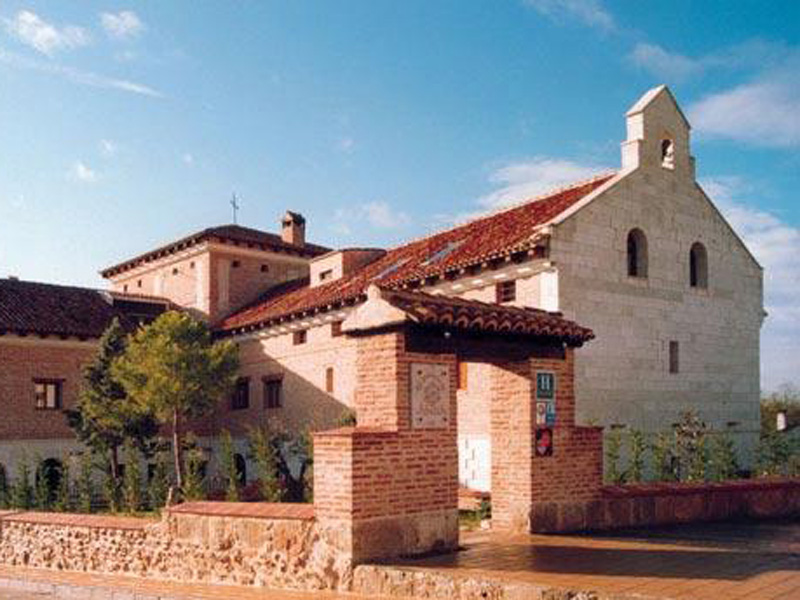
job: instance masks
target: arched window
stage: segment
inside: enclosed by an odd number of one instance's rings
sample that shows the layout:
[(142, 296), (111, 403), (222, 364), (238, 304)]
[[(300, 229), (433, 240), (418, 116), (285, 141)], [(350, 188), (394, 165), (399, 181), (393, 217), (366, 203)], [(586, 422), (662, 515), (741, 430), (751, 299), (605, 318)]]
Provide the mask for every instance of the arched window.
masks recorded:
[(246, 462), (244, 458), (241, 454), (237, 453), (234, 456), (234, 462), (236, 473), (237, 478), (240, 485), (245, 485), (247, 482), (247, 472)]
[(48, 492), (48, 497), (49, 501), (53, 501), (56, 497), (61, 480), (63, 471), (63, 466), (60, 460), (49, 458), (42, 462), (36, 472), (36, 482), (39, 483), (40, 478), (44, 478)]
[(648, 274), (648, 253), (646, 236), (641, 229), (635, 228), (629, 232), (627, 239), (627, 258), (628, 276), (633, 277), (646, 278)]
[(708, 285), (708, 275), (707, 252), (705, 246), (699, 242), (695, 242), (690, 249), (689, 263), (690, 269), (690, 287), (705, 289)]
[(673, 169), (674, 167), (674, 144), (672, 140), (668, 139), (663, 139), (661, 142), (661, 160), (662, 166), (666, 168)]

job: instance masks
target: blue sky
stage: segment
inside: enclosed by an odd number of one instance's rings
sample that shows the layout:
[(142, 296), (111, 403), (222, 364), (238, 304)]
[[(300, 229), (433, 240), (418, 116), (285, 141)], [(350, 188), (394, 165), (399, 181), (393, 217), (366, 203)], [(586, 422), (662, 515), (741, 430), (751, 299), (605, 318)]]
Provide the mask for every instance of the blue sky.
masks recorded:
[(763, 384), (769, 389), (790, 380), (800, 383), (800, 223), (800, 4), (796, 2), (722, 1), (617, 2), (596, 0), (261, 2), (0, 2), (0, 276), (15, 274), (25, 279), (103, 286), (96, 270), (193, 230), (231, 221), (229, 199), (234, 190), (241, 199), (240, 223), (275, 231), (280, 213), (288, 207), (306, 214), (312, 240), (327, 245), (392, 244), (447, 225), (457, 218), (619, 165), (619, 143), (624, 137), (623, 112), (650, 86), (669, 83), (692, 123), (699, 178), (765, 267), (767, 320), (762, 341)]

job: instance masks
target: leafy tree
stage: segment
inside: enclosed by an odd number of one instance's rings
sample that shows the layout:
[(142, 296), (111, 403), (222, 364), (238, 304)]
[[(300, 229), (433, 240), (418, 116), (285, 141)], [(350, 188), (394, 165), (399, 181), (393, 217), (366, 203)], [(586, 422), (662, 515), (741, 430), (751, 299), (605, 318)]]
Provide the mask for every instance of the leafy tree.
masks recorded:
[(629, 438), (631, 461), (628, 476), (629, 481), (634, 483), (643, 482), (645, 462), (645, 457), (648, 446), (643, 432), (638, 430), (631, 430)]
[(220, 453), (221, 465), (227, 481), (226, 490), (226, 500), (230, 502), (235, 502), (239, 500), (239, 479), (236, 467), (235, 456), (232, 437), (228, 430), (223, 430), (220, 439)]
[(662, 432), (657, 435), (656, 439), (651, 448), (654, 466), (654, 474), (656, 481), (676, 481), (678, 477), (677, 467), (678, 463), (676, 456), (673, 437), (666, 432)]
[(203, 449), (198, 446), (194, 435), (190, 433), (186, 437), (186, 474), (181, 491), (184, 499), (191, 501), (204, 500), (206, 495), (203, 472), (205, 463), (205, 457)]
[(169, 311), (160, 316), (151, 324), (138, 330), (130, 340), (124, 354), (113, 362), (112, 373), (122, 384), (129, 395), (144, 412), (154, 414), (161, 423), (170, 423), (172, 428), (174, 463), (177, 484), (180, 489), (184, 486), (182, 447), (183, 434), (182, 427), (185, 420), (202, 416), (211, 411), (219, 399), (230, 391), (234, 384), (238, 367), (237, 347), (230, 341), (214, 342), (208, 326), (184, 313)]
[(77, 482), (79, 509), (81, 512), (88, 513), (92, 512), (92, 503), (94, 491), (92, 476), (92, 457), (91, 452), (87, 449), (82, 453), (80, 461), (80, 468)]
[(723, 431), (713, 437), (710, 445), (709, 460), (709, 476), (712, 481), (723, 481), (735, 478), (739, 468), (735, 446), (731, 437), (727, 432)]
[(124, 443), (125, 468), (123, 480), (123, 499), (125, 508), (128, 512), (135, 513), (141, 508), (141, 479), (140, 454), (132, 442), (128, 440)]
[[(118, 476), (115, 477), (112, 471), (110, 461), (102, 467), (103, 477), (103, 496), (108, 506), (108, 510), (114, 513), (118, 512), (121, 506), (122, 484)], [(117, 468), (119, 471), (119, 464)]]
[(761, 431), (762, 435), (768, 435), (776, 432), (777, 416), (780, 412), (785, 413), (786, 423), (786, 431), (790, 431), (800, 426), (800, 388), (792, 384), (784, 384), (778, 388), (778, 390), (761, 399)]
[(612, 426), (610, 431), (606, 437), (605, 451), (606, 479), (609, 483), (617, 484), (624, 483), (625, 479), (625, 475), (620, 469), (620, 462), (622, 442), (621, 427)]
[(798, 450), (794, 439), (783, 432), (777, 432), (762, 436), (756, 449), (756, 470), (758, 475), (766, 476), (773, 475), (789, 475), (790, 466), (793, 462), (793, 456), (797, 454)]
[(30, 480), (31, 474), (27, 458), (23, 455), (18, 464), (17, 473), (12, 490), (12, 494), (11, 503), (14, 508), (19, 509), (27, 509), (31, 508), (33, 497), (33, 491)]
[(67, 421), (80, 441), (91, 448), (99, 456), (108, 457), (108, 480), (105, 493), (110, 504), (117, 507), (121, 488), (119, 461), (119, 450), (126, 440), (133, 440), (145, 452), (150, 440), (157, 432), (157, 423), (151, 411), (141, 405), (130, 400), (122, 384), (112, 371), (113, 362), (123, 354), (126, 346), (126, 335), (116, 317), (101, 337), (99, 348), (93, 362), (87, 365), (83, 370), (84, 383), (76, 407), (65, 411)]
[(250, 428), (249, 437), (250, 453), (256, 464), (261, 495), (268, 502), (279, 502), (282, 498), (282, 491), (277, 476), (277, 450), (273, 441), (273, 435), (267, 427)]

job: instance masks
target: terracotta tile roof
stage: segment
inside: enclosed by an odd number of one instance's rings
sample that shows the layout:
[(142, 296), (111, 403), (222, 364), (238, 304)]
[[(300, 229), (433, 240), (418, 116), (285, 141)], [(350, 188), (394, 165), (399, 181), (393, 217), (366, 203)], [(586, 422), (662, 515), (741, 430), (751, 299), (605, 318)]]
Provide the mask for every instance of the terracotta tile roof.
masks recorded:
[(141, 321), (147, 321), (157, 316), (170, 305), (166, 300), (154, 298), (113, 293), (87, 288), (64, 286), (0, 278), (0, 333), (6, 333), (66, 336), (89, 338), (100, 337), (114, 317), (118, 317), (124, 328), (133, 329)]
[(101, 271), (101, 275), (107, 278), (142, 264), (182, 250), (206, 241), (216, 241), (265, 250), (279, 252), (284, 252), (309, 257), (313, 257), (329, 252), (329, 248), (309, 243), (299, 246), (284, 242), (279, 235), (237, 225), (224, 225), (205, 229), (105, 269)]
[(223, 331), (234, 331), (259, 327), (309, 311), (343, 303), (362, 300), (367, 287), (373, 283), (385, 288), (395, 287), (408, 282), (442, 274), (530, 249), (536, 246), (535, 230), (550, 221), (609, 180), (614, 174), (608, 174), (525, 203), (389, 250), (386, 254), (353, 274), (319, 286), (309, 287), (307, 280), (300, 280), (271, 289), (255, 302), (224, 319), (217, 327)]
[(558, 338), (573, 346), (579, 346), (595, 337), (591, 330), (564, 318), (560, 314), (532, 308), (501, 305), (439, 294), (435, 295), (417, 291), (403, 290), (392, 290), (382, 292), (382, 298), (411, 317), (416, 323), (432, 325), (441, 325), (459, 329), (488, 332), (496, 332)]

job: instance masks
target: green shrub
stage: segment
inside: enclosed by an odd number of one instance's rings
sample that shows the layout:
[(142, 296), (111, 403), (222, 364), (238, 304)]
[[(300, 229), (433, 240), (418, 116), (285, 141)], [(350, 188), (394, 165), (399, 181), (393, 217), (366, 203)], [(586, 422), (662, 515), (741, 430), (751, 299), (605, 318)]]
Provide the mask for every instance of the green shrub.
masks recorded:
[(18, 509), (30, 509), (33, 502), (33, 491), (30, 480), (31, 474), (27, 458), (23, 456), (18, 463), (17, 474), (12, 488), (11, 501), (12, 507)]
[(266, 502), (279, 502), (282, 498), (282, 492), (277, 475), (277, 453), (271, 431), (267, 427), (250, 428), (249, 437), (250, 454), (256, 465), (261, 495)]
[(712, 437), (711, 439), (709, 455), (709, 478), (713, 481), (723, 481), (735, 478), (739, 470), (739, 466), (734, 443), (731, 437), (728, 433), (723, 431)]
[(130, 439), (125, 441), (123, 448), (125, 459), (125, 468), (123, 482), (123, 500), (126, 511), (133, 513), (138, 512), (141, 507), (141, 478), (140, 455)]
[(608, 483), (617, 484), (625, 483), (625, 474), (620, 468), (620, 462), (622, 443), (622, 437), (621, 428), (613, 425), (606, 437), (605, 444), (605, 463), (606, 469), (605, 478)]
[(680, 481), (704, 481), (707, 458), (707, 451), (706, 444), (708, 427), (693, 410), (689, 410), (681, 413), (681, 419), (674, 429), (675, 445), (678, 461), (679, 477)]
[(187, 446), (185, 453), (185, 475), (181, 492), (183, 499), (187, 501), (195, 501), (204, 500), (206, 496), (205, 485), (202, 471), (205, 461), (204, 450), (197, 445), (195, 436), (188, 434), (185, 439)]
[(92, 462), (93, 458), (90, 451), (87, 449), (81, 454), (80, 467), (77, 485), (78, 489), (78, 507), (81, 512), (88, 513), (92, 512), (92, 504), (94, 493), (94, 486), (92, 476), (93, 465)]
[(651, 452), (653, 460), (653, 472), (655, 481), (674, 481), (678, 480), (677, 464), (674, 440), (674, 436), (666, 432), (660, 432), (651, 447)]
[(148, 486), (148, 495), (149, 505), (152, 510), (160, 510), (165, 506), (169, 491), (170, 481), (169, 483), (168, 462), (161, 451), (155, 454), (155, 461), (153, 475)]
[(53, 507), (57, 512), (66, 512), (71, 510), (71, 477), (70, 472), (69, 457), (63, 457), (61, 475), (56, 492)]
[(636, 483), (643, 481), (646, 456), (647, 449), (648, 447), (644, 433), (638, 430), (631, 430), (629, 435), (630, 465), (627, 478), (629, 482)]
[(239, 491), (240, 483), (235, 460), (235, 452), (232, 437), (228, 430), (223, 430), (220, 439), (220, 461), (226, 480), (226, 501), (233, 502), (239, 501)]

